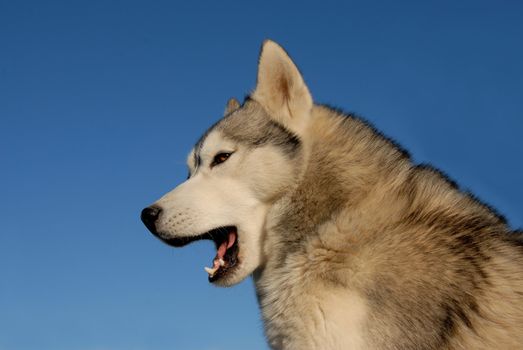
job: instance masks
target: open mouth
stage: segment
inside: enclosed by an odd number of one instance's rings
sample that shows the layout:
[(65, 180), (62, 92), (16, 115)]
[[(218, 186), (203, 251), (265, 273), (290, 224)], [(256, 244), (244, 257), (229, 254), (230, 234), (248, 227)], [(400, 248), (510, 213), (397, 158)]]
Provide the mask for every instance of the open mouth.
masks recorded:
[(175, 247), (181, 247), (186, 245), (195, 241), (207, 239), (212, 240), (215, 244), (217, 252), (214, 258), (212, 267), (205, 267), (205, 271), (210, 275), (208, 277), (210, 282), (216, 281), (231, 272), (238, 262), (238, 253), (239, 249), (238, 245), (237, 228), (234, 226), (226, 226), (217, 228), (197, 236), (189, 237), (181, 237), (162, 239), (165, 243)]

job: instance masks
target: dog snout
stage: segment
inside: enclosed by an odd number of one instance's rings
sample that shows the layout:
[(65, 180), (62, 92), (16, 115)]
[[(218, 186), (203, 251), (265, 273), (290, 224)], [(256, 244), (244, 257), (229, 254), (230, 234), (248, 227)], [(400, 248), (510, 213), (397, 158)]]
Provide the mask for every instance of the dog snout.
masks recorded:
[(162, 211), (161, 207), (156, 206), (152, 205), (154, 206), (147, 207), (142, 210), (141, 215), (141, 219), (145, 225), (153, 234), (157, 235), (156, 224), (157, 221)]

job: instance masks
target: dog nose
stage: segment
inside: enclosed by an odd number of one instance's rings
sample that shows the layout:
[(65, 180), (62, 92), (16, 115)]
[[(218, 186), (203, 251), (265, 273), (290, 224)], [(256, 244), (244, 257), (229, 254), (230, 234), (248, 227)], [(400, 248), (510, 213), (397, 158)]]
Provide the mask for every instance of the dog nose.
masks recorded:
[(162, 211), (161, 207), (155, 206), (151, 206), (142, 210), (141, 215), (141, 219), (145, 225), (152, 233), (156, 235), (157, 234), (156, 227), (156, 222)]

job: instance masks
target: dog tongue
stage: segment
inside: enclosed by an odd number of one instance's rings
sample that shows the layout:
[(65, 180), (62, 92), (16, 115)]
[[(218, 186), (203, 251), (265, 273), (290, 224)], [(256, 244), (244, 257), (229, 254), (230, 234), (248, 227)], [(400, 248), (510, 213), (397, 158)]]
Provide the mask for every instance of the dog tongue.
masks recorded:
[(226, 252), (228, 243), (229, 242), (225, 241), (221, 243), (217, 250), (217, 252), (215, 260), (222, 258), (223, 258)]
[(236, 238), (235, 234), (232, 232), (230, 232), (226, 241), (222, 242), (218, 248), (217, 253), (215, 260), (219, 259), (223, 259), (227, 249), (231, 247), (234, 243)]
[(220, 267), (224, 264), (224, 260), (223, 259), (226, 252), (228, 248), (230, 248), (234, 243), (236, 239), (236, 236), (234, 232), (230, 232), (227, 240), (221, 243), (217, 250), (217, 253), (213, 261), (213, 267), (211, 268), (207, 268), (206, 266), (205, 270), (209, 273), (209, 275), (213, 276)]

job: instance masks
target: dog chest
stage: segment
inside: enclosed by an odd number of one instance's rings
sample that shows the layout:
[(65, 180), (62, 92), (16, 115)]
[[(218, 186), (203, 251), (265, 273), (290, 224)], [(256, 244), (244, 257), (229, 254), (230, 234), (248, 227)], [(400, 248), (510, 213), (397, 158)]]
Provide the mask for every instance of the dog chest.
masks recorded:
[(271, 345), (275, 349), (364, 349), (363, 328), (367, 314), (366, 305), (363, 298), (359, 297), (355, 292), (345, 289), (335, 289), (330, 287), (295, 268), (291, 268), (284, 271), (280, 269), (269, 270), (264, 271), (263, 275), (255, 277), (256, 288), (263, 317), (266, 334)]

